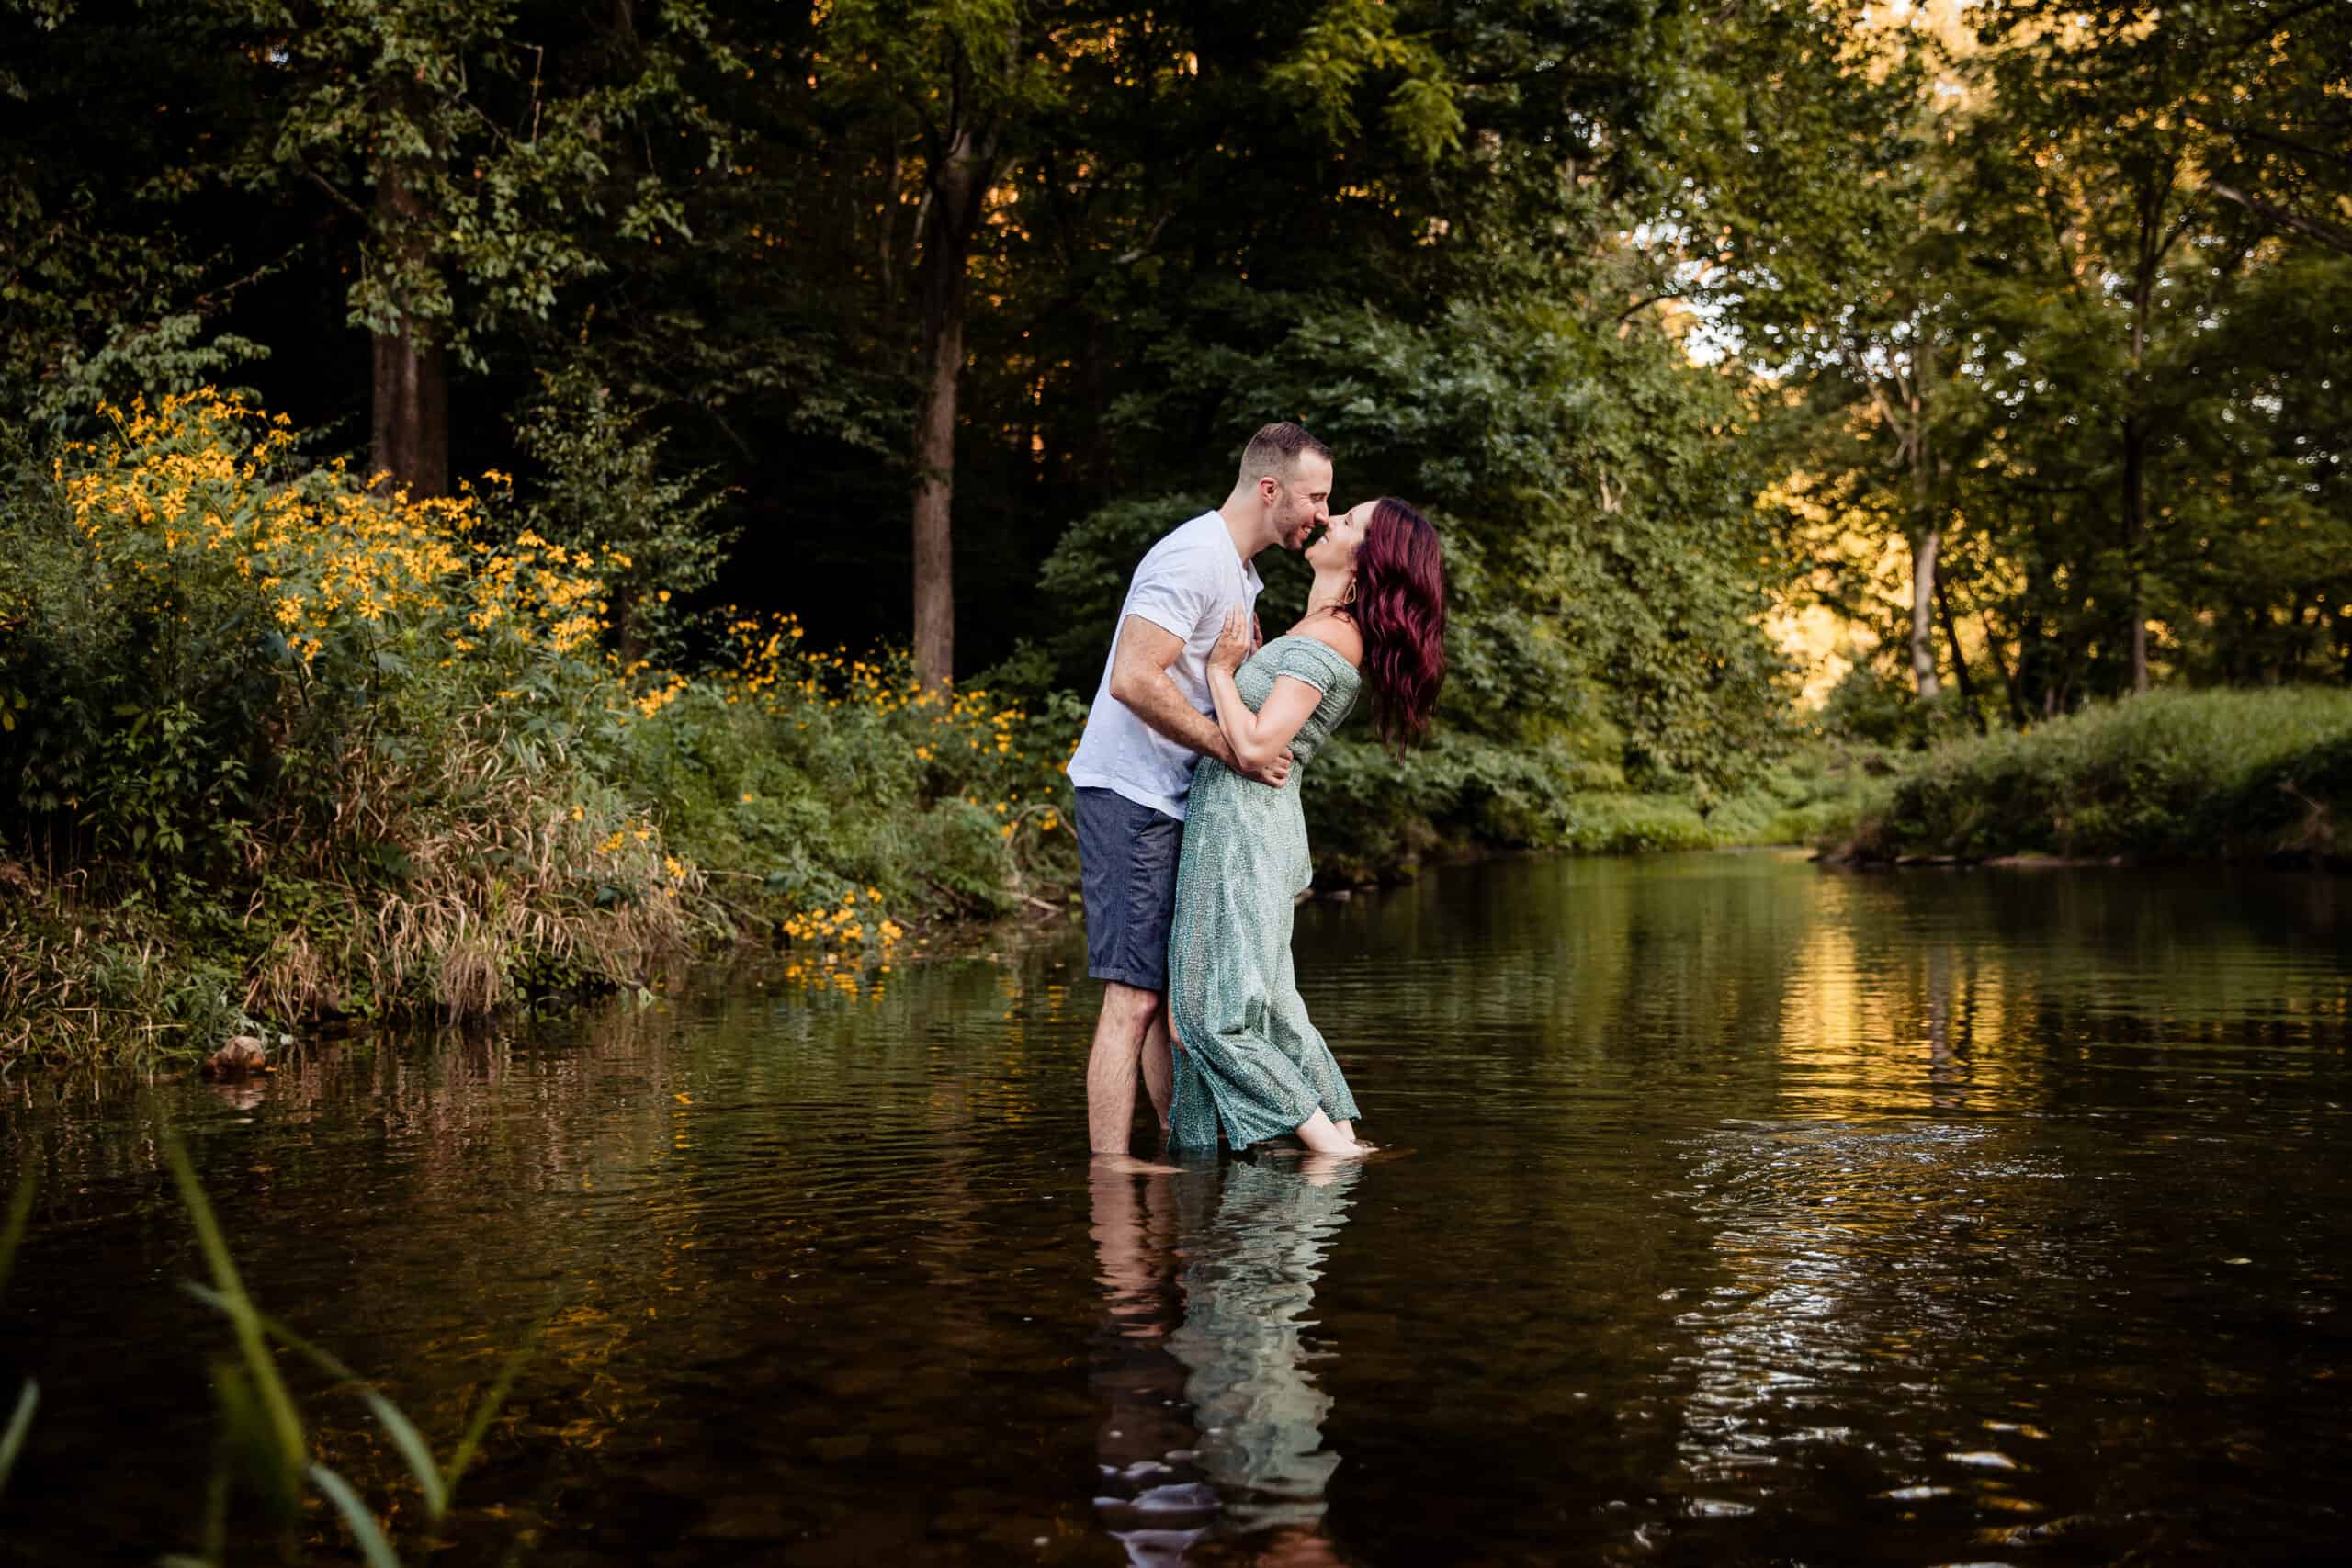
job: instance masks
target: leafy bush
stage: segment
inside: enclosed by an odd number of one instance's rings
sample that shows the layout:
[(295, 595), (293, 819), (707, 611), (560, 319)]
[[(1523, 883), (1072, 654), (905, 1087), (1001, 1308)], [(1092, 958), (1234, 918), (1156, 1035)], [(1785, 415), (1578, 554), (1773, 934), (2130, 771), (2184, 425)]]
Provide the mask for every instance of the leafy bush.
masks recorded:
[(1922, 750), (1936, 743), (1979, 733), (1975, 720), (1956, 691), (1947, 690), (1935, 699), (1923, 701), (1916, 694), (1907, 673), (1893, 676), (1868, 660), (1855, 665), (1832, 689), (1819, 716), (1820, 728), (1828, 735), (1866, 745), (1896, 750)]
[(976, 691), (922, 692), (901, 657), (810, 651), (791, 620), (729, 622), (716, 667), (686, 673), (610, 652), (613, 576), (652, 603), (667, 591), (587, 521), (571, 547), (515, 524), (503, 487), (424, 500), (363, 484), (338, 464), (302, 464), (292, 431), (238, 398), (206, 392), (105, 412), (109, 432), (36, 465), (19, 443), (0, 503), (0, 825), (20, 862), (0, 857), (0, 1054), (209, 1049), (232, 1029), (420, 1005), (467, 1015), (550, 987), (644, 984), (665, 956), (752, 934), (804, 949), (792, 972), (853, 990), (925, 913), (1001, 913), (1073, 867), (1062, 772), (1077, 716), (1067, 701), (1034, 712)]
[(1883, 852), (1907, 850), (1974, 858), (2024, 852), (2087, 856), (2293, 856), (2339, 860), (2345, 852), (2340, 821), (2352, 805), (2352, 692), (2292, 688), (2257, 691), (2160, 692), (2090, 708), (2029, 731), (1951, 742), (1927, 752), (1900, 778), (1884, 807), (1869, 815), (1863, 832)]
[(643, 414), (601, 382), (584, 364), (573, 363), (542, 377), (542, 393), (516, 420), (517, 445), (547, 468), (547, 481), (524, 512), (526, 525), (548, 540), (598, 556), (609, 592), (613, 637), (627, 655), (676, 660), (684, 652), (683, 600), (707, 588), (718, 576), (733, 536), (711, 520), (725, 497), (710, 488), (707, 473), (666, 473), (662, 435), (647, 428)]

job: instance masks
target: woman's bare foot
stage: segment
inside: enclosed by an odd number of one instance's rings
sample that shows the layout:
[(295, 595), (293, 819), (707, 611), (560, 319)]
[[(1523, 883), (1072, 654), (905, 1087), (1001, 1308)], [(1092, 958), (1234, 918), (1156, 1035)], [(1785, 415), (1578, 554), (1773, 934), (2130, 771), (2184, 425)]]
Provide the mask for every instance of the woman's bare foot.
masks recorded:
[(1319, 1110), (1295, 1130), (1297, 1134), (1311, 1153), (1336, 1157), (1358, 1157), (1370, 1151), (1331, 1121), (1326, 1113)]

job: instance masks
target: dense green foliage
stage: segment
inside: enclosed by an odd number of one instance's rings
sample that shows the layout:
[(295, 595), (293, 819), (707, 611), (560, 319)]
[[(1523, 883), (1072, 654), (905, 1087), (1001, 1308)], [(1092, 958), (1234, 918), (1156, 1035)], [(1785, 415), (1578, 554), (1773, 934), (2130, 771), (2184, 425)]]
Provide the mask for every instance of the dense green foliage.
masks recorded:
[[(1753, 276), (1739, 316), (1762, 333), (1747, 346), (1779, 365), (1794, 403), (1785, 422), (1796, 477), (1775, 493), (1814, 593), (1881, 633), (1883, 671), (1902, 670), (1923, 696), (1950, 681), (1973, 722), (2021, 724), (2170, 680), (2201, 684), (2341, 681), (2352, 668), (2352, 510), (2345, 489), (2352, 387), (2352, 101), (2344, 92), (2352, 10), (2276, 0), (2197, 0), (2164, 6), (2010, 0), (1956, 10), (1939, 41), (1904, 43), (1923, 84), (1890, 128), (1863, 123), (1821, 141), (1871, 173), (1857, 231), (1804, 234)], [(1856, 541), (1893, 541), (1908, 555), (1908, 582), (1889, 582), (1883, 555)]]
[(50, 472), (18, 468), (0, 508), (0, 600), (10, 615), (0, 660), (6, 751), (18, 780), (0, 908), (0, 1054), (209, 1048), (232, 1031), (422, 1006), (458, 1015), (578, 985), (636, 986), (700, 942), (744, 937), (790, 942), (793, 976), (853, 988), (874, 981), (921, 910), (1009, 913), (1034, 875), (1068, 876), (1060, 771), (1071, 714), (1032, 715), (978, 691), (919, 693), (902, 664), (813, 650), (790, 617), (743, 616), (727, 626), (727, 652), (692, 678), (614, 650), (611, 587), (639, 571), (626, 550), (545, 539), (502, 496), (389, 501), (368, 493), (339, 466), (303, 462), (291, 432), (236, 400), (201, 394), (112, 413), (107, 435), (62, 446)]
[(1973, 859), (2007, 855), (2272, 858), (2341, 864), (2347, 857), (2345, 822), (2352, 816), (2352, 693), (2332, 689), (2283, 689), (2259, 692), (2156, 693), (2124, 702), (2098, 705), (2029, 731), (1953, 740), (1933, 749), (1908, 766), (1886, 802), (1869, 810), (1849, 848), (1865, 858), (1905, 853), (1949, 854)]
[[(1404, 759), (1388, 755), (1367, 735), (1340, 739), (1320, 757), (1309, 784), (1318, 846), (1358, 870), (1381, 871), (1418, 846), (1456, 839), (1504, 843), (1578, 843), (1586, 792), (1666, 794), (1703, 807), (1754, 777), (1781, 723), (1774, 662), (1755, 625), (1764, 606), (1754, 558), (1766, 541), (1747, 503), (1758, 476), (1724, 460), (1740, 414), (1734, 386), (1675, 363), (1654, 339), (1620, 340), (1561, 309), (1458, 309), (1429, 325), (1409, 325), (1368, 310), (1331, 312), (1277, 343), (1262, 406), (1298, 410), (1342, 452), (1344, 482), (1423, 498), (1446, 536), (1451, 617), (1444, 728), (1430, 748)], [(1049, 645), (1063, 681), (1091, 682), (1132, 563), (1185, 504), (1176, 493), (1115, 503), (1073, 528), (1044, 568), (1044, 587), (1070, 614)], [(1305, 574), (1294, 562), (1262, 557), (1271, 592), (1261, 619), (1278, 626), (1302, 605)]]

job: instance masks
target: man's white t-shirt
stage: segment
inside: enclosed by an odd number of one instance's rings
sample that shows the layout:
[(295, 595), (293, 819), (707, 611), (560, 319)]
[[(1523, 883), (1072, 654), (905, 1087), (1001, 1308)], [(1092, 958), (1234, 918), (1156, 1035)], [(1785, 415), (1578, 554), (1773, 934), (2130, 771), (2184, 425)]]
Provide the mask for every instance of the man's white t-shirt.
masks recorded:
[(1251, 612), (1263, 584), (1252, 565), (1242, 558), (1221, 514), (1212, 510), (1162, 536), (1139, 563), (1122, 607), (1111, 652), (1078, 749), (1067, 769), (1073, 786), (1108, 789), (1136, 803), (1182, 821), (1198, 752), (1157, 732), (1111, 693), (1111, 672), (1118, 654), (1117, 641), (1130, 616), (1139, 616), (1183, 639), (1185, 647), (1167, 671), (1176, 686), (1199, 712), (1214, 714), (1214, 703), (1207, 681), (1207, 657), (1218, 638), (1226, 611), (1237, 604)]

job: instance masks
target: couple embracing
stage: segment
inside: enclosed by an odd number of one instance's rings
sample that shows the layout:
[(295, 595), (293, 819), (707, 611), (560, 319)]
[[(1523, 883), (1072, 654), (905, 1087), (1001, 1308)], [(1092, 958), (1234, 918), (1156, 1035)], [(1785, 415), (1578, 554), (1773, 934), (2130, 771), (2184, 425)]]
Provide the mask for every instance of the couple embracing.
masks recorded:
[[(1296, 988), (1290, 946), (1295, 902), (1312, 880), (1299, 774), (1367, 689), (1378, 734), (1393, 745), (1423, 733), (1444, 672), (1443, 555), (1434, 527), (1408, 504), (1384, 498), (1331, 516), (1331, 452), (1297, 423), (1268, 424), (1249, 442), (1230, 496), (1155, 543), (1134, 574), (1081, 742), (1071, 761), (1091, 976), (1106, 983), (1087, 1073), (1091, 1146), (1097, 1155), (1127, 1155), (1139, 1076), (1172, 1149), (1237, 1148), (1294, 1135), (1310, 1151), (1342, 1156), (1369, 1152), (1354, 1133), (1358, 1110), (1337, 1060), (1308, 1018)], [(1287, 632), (1261, 643), (1254, 605), (1261, 586), (1252, 558), (1273, 545), (1303, 553), (1314, 574), (1306, 613)]]

